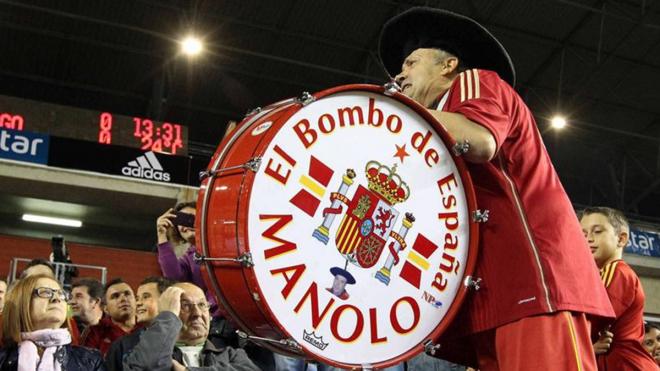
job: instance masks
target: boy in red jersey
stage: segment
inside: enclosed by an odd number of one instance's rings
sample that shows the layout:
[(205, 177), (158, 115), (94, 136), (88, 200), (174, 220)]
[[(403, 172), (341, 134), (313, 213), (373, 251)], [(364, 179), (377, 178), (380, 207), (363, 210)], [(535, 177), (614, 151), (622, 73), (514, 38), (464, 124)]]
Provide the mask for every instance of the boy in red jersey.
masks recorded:
[(622, 260), (623, 249), (627, 244), (629, 236), (629, 227), (626, 218), (619, 210), (603, 207), (586, 208), (582, 213), (580, 220), (583, 232), (591, 250), (595, 261), (601, 272), (601, 278), (606, 289), (616, 316), (615, 320), (608, 324), (600, 325), (594, 324), (593, 333), (598, 333), (599, 338), (594, 346), (598, 354), (598, 349), (602, 350), (597, 356), (598, 370), (658, 370), (658, 366), (642, 346), (644, 331), (643, 310), (645, 298), (641, 284), (637, 276), (630, 266)]

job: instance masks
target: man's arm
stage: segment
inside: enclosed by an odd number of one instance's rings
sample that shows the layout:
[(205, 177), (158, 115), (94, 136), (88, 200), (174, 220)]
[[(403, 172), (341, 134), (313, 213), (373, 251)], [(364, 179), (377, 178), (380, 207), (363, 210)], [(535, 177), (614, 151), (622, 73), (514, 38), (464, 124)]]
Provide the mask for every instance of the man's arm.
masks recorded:
[(495, 155), (497, 148), (497, 144), (495, 138), (491, 132), (483, 126), (476, 123), (468, 119), (460, 113), (445, 112), (434, 110), (428, 110), (443, 126), (453, 139), (460, 143), (467, 141), (469, 144), (469, 151), (463, 155), (466, 160), (475, 163), (482, 163), (490, 161)]
[(122, 364), (124, 370), (144, 371), (149, 370), (170, 370), (172, 366), (172, 352), (174, 348), (178, 334), (182, 326), (180, 319), (173, 313), (168, 311), (163, 311), (155, 318), (150, 326), (142, 332), (139, 342), (128, 355), (124, 357)]

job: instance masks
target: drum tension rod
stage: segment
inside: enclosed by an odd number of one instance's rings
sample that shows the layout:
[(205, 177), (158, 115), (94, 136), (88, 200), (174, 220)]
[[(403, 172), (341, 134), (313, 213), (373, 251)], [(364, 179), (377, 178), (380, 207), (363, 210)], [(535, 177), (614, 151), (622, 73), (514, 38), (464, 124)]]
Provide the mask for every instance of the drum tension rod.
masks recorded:
[(475, 209), (477, 210), (473, 211), (472, 218), (474, 222), (479, 223), (486, 223), (489, 219), (489, 210), (487, 209), (483, 210), (479, 209)]
[(430, 339), (423, 343), (425, 353), (429, 355), (434, 356), (439, 349), (440, 349), (441, 345), (435, 343)]
[(195, 252), (193, 259), (196, 263), (200, 264), (207, 261), (231, 262), (239, 263), (245, 267), (250, 268), (254, 266), (254, 263), (250, 251), (242, 254), (236, 258), (211, 258), (207, 257)]
[(384, 90), (384, 94), (388, 96), (391, 96), (401, 91), (400, 87), (396, 81), (393, 80), (383, 85)]
[(464, 286), (465, 286), (469, 289), (473, 289), (477, 291), (481, 288), (482, 280), (481, 278), (470, 276), (469, 275), (465, 277), (464, 282)]
[(313, 95), (306, 91), (302, 93), (300, 97), (296, 98), (296, 100), (297, 102), (302, 104), (302, 106), (305, 106), (315, 101), (316, 99)]
[(452, 148), (452, 152), (453, 152), (455, 156), (460, 156), (468, 152), (468, 151), (470, 147), (469, 141), (467, 139), (462, 142), (456, 142)]
[(261, 107), (256, 107), (256, 108), (248, 110), (245, 116), (251, 116), (255, 114), (259, 113), (263, 110), (262, 109)]
[(240, 330), (236, 330), (236, 334), (237, 334), (239, 338), (252, 341), (260, 341), (279, 344), (298, 351), (302, 350), (302, 348), (295, 340), (289, 339), (283, 339), (277, 340), (261, 337), (248, 335), (248, 334)]
[(200, 181), (205, 179), (211, 176), (214, 176), (223, 172), (242, 169), (249, 170), (253, 172), (257, 172), (260, 166), (262, 158), (260, 157), (254, 157), (249, 160), (243, 164), (239, 165), (222, 168), (214, 170), (204, 170), (199, 173), (199, 177)]

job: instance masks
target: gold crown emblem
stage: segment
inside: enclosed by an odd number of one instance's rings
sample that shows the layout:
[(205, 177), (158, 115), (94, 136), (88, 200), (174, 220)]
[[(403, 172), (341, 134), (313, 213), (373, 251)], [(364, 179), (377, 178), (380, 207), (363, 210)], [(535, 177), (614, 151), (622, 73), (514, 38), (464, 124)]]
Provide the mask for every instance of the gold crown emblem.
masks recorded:
[(396, 163), (391, 169), (385, 165), (383, 165), (376, 161), (370, 161), (366, 164), (365, 171), (369, 189), (383, 197), (387, 202), (393, 205), (407, 200), (410, 194), (410, 190), (408, 186), (396, 172)]

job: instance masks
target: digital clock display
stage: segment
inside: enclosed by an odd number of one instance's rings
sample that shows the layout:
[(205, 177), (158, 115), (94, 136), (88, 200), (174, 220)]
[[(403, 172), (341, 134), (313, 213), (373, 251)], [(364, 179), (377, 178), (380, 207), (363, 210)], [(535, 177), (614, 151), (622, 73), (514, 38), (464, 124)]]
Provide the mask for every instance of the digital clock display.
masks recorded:
[(188, 154), (188, 130), (186, 126), (170, 122), (159, 122), (143, 117), (132, 117), (106, 112), (90, 110), (6, 96), (0, 96), (0, 128), (41, 133), (55, 136), (137, 148), (146, 151), (152, 151), (184, 156)]

